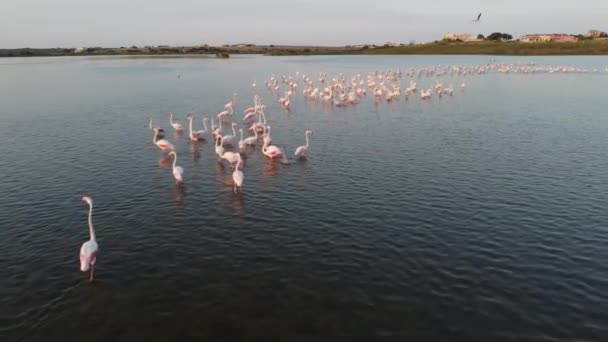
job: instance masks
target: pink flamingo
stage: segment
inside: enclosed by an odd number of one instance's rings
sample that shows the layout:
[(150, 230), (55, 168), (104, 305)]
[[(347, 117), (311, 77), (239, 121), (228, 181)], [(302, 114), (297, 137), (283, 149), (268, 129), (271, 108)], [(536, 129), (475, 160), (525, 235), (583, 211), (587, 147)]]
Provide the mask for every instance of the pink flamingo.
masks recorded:
[(177, 156), (175, 151), (170, 151), (169, 156), (173, 155), (174, 159), (172, 167), (172, 172), (176, 182), (176, 184), (183, 182), (183, 175), (184, 169), (180, 166), (176, 166)]
[(243, 121), (247, 121), (254, 117), (256, 113), (256, 109), (253, 107), (249, 107), (251, 108), (247, 108), (244, 112), (245, 116), (243, 117)]
[(89, 280), (93, 282), (94, 272), (94, 266), (96, 262), (96, 258), (98, 250), (98, 246), (92, 222), (92, 218), (93, 202), (91, 198), (87, 196), (85, 196), (81, 199), (89, 205), (88, 223), (89, 227), (90, 239), (82, 244), (80, 251), (80, 268), (82, 272), (86, 272), (90, 269), (90, 276)]
[(266, 143), (263, 144), (262, 150), (263, 154), (272, 159), (279, 157), (283, 154), (283, 150), (278, 147), (274, 145), (270, 145)]
[(259, 111), (258, 113), (259, 115), (258, 122), (255, 123), (251, 125), (250, 130), (256, 131), (259, 133), (263, 133), (265, 124), (266, 124), (266, 119), (265, 114), (263, 110), (265, 106), (261, 106)]
[(236, 123), (232, 123), (232, 126), (231, 124), (233, 134), (231, 135), (226, 135), (222, 136), (222, 146), (231, 146), (233, 142), (233, 141), (236, 137)]
[(218, 156), (218, 162), (224, 152), (224, 149), (221, 144), (221, 136), (217, 136), (215, 142), (216, 140), (215, 146), (214, 144), (215, 152)]
[(254, 136), (251, 136), (247, 138), (243, 139), (243, 128), (239, 129), (241, 135), (241, 139), (239, 142), (239, 148), (243, 149), (248, 145), (254, 145), (257, 143), (258, 139), (258, 134), (256, 130), (254, 130)]
[(241, 154), (233, 152), (225, 151), (227, 152), (223, 152), (221, 156), (221, 159), (224, 159), (230, 163), (231, 167), (234, 167), (234, 164), (238, 162), (238, 159), (240, 155)]
[(163, 133), (164, 131), (164, 129), (158, 126), (153, 126), (152, 123), (152, 119), (149, 117), (148, 116), (149, 121), (149, 125), (150, 129), (154, 132), (159, 131), (157, 132)]
[(232, 166), (236, 163), (238, 162), (238, 153), (230, 152), (226, 152), (222, 146), (221, 145), (221, 139), (219, 136), (216, 141), (215, 150), (215, 151), (219, 158), (218, 161), (221, 161), (221, 159), (224, 159), (229, 162)]
[(220, 122), (226, 120), (229, 116), (233, 114), (233, 110), (232, 107), (229, 107), (228, 110), (225, 110), (221, 112), (217, 115), (218, 119)]
[(237, 193), (237, 186), (241, 191), (244, 178), (244, 174), (242, 170), (241, 172), (242, 164), (242, 158), (240, 154), (238, 154), (238, 160), (234, 170), (232, 174), (234, 185), (233, 189), (234, 193)]
[(218, 138), (216, 137), (221, 137), (223, 133), (222, 130), (223, 129), (221, 120), (217, 120), (219, 121), (219, 127), (215, 128), (215, 126), (213, 118), (212, 117), (212, 122), (213, 138), (216, 139)]
[(306, 130), (305, 132), (306, 144), (298, 147), (295, 152), (295, 156), (301, 158), (306, 158), (309, 145), (309, 135), (313, 134), (311, 130)]
[(271, 128), (270, 125), (264, 127), (263, 136), (263, 141), (265, 145), (271, 145), (272, 141), (272, 139), (270, 135)]
[(236, 104), (236, 100), (237, 94), (235, 93), (233, 93), (233, 97), (232, 101), (224, 105), (224, 109), (226, 110), (230, 110), (231, 114), (233, 110), (233, 108)]
[(160, 139), (156, 140), (157, 136), (159, 133), (160, 132), (156, 131), (153, 138), (153, 143), (162, 150), (172, 150), (175, 148), (174, 147), (171, 143), (164, 139)]
[(188, 115), (187, 119), (189, 120), (189, 134), (190, 140), (194, 141), (198, 141), (200, 139), (204, 139), (203, 135), (207, 132), (207, 126), (206, 124), (207, 118), (203, 118), (203, 123), (204, 129), (196, 131), (193, 131), (192, 127), (193, 125), (193, 117), (192, 115)]
[(181, 131), (183, 130), (183, 126), (180, 124), (176, 122), (173, 122), (173, 113), (170, 113), (170, 123), (173, 128), (177, 131)]

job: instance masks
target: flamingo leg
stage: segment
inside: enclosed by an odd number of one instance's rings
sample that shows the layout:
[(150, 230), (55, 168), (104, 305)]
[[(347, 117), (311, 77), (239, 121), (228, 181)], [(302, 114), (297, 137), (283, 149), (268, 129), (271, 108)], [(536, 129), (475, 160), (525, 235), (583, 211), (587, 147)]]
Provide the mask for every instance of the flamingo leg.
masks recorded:
[(91, 267), (90, 277), (89, 281), (92, 282), (94, 277), (94, 264), (92, 264)]

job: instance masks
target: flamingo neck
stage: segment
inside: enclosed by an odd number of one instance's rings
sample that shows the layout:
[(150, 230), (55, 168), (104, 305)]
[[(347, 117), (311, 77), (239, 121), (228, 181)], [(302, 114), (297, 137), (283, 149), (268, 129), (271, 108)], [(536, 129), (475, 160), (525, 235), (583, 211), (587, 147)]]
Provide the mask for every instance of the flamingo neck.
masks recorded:
[(233, 124), (232, 126), (233, 136), (236, 136), (235, 125)]
[(155, 130), (155, 133), (153, 137), (153, 143), (156, 143), (156, 139), (158, 134), (158, 130)]
[(170, 124), (173, 125), (173, 120), (172, 117), (173, 119), (173, 115), (171, 112), (170, 117)]
[(150, 117), (149, 122), (149, 128), (152, 129), (152, 121)]
[(204, 130), (207, 131), (208, 131), (207, 124), (206, 125), (207, 118), (204, 118), (203, 121)]
[(95, 241), (96, 239), (96, 238), (92, 222), (92, 215), (93, 205), (91, 204), (89, 204), (90, 210), (89, 208), (88, 222), (89, 226), (90, 238), (91, 241)]
[(243, 131), (244, 130), (240, 129), (240, 140), (242, 143), (243, 139)]
[(306, 139), (306, 148), (310, 147), (309, 146), (309, 134), (307, 131), (305, 135)]
[(172, 166), (174, 169), (176, 166), (177, 155), (174, 153), (173, 152), (174, 160)]
[(192, 130), (193, 122), (193, 118), (190, 118), (189, 121), (189, 129), (190, 135), (192, 138)]

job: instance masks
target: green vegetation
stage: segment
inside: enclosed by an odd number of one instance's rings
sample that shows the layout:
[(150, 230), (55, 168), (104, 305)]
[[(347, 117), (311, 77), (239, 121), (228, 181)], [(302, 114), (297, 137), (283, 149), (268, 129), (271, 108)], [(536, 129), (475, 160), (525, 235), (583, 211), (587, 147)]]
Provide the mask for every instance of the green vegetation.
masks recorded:
[(412, 46), (403, 46), (388, 48), (382, 48), (370, 49), (364, 52), (366, 54), (387, 54), (391, 55), (402, 54), (448, 54), (460, 55), (464, 54), (477, 55), (608, 55), (608, 41), (602, 40), (586, 40), (586, 41), (567, 43), (548, 42), (544, 43), (503, 42), (497, 41), (465, 42), (440, 42), (416, 45)]
[(129, 48), (126, 47), (114, 48), (90, 47), (78, 52), (74, 49), (59, 48), (39, 49), (26, 48), (18, 49), (0, 49), (0, 57), (23, 57), (46, 56), (95, 56), (118, 55), (170, 55), (193, 54), (208, 54), (210, 55), (221, 54), (223, 59), (228, 54), (224, 49), (220, 48), (204, 46), (186, 47), (173, 47), (167, 46), (149, 47), (151, 46), (143, 47), (132, 46)]
[(265, 46), (245, 45), (218, 47), (206, 46), (183, 47), (159, 46), (109, 48), (93, 47), (77, 52), (73, 49), (56, 48), (50, 49), (0, 49), (0, 57), (60, 56), (91, 56), (118, 55), (151, 56), (200, 55), (221, 58), (227, 58), (232, 54), (262, 54), (270, 56), (321, 55), (398, 55), (402, 54), (463, 55), (608, 55), (608, 40), (590, 39), (581, 40), (577, 42), (559, 43), (554, 42), (538, 43), (525, 43), (517, 41), (502, 41), (511, 38), (509, 34), (499, 33), (493, 33), (484, 40), (475, 42), (444, 41), (422, 44), (413, 44), (394, 46), (357, 46), (335, 47), (303, 46)]

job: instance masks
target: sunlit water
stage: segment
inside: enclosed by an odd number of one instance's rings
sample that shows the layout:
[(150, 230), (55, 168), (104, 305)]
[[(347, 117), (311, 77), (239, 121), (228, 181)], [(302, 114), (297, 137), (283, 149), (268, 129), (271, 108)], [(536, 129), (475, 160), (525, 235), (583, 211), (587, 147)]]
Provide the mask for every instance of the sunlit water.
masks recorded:
[[(440, 77), (445, 84), (453, 81), (457, 89), (452, 97), (375, 104), (370, 95), (354, 108), (334, 108), (304, 101), (300, 89), (290, 112), (283, 111), (262, 83), (272, 75), (307, 73), (317, 82), (319, 71), (332, 76), (420, 66), (487, 63), (490, 57), (236, 57), (227, 59), (63, 58), (2, 59), (0, 68), (0, 341), (126, 341), (146, 339), (226, 338), (267, 335), (394, 335), (430, 338), (437, 341), (510, 340), (604, 340), (608, 335), (608, 120), (607, 73), (514, 75), (496, 74), (468, 77), (465, 91), (458, 89), (461, 77)], [(236, 118), (252, 103), (251, 83), (255, 80), (266, 103), (274, 143), (285, 146), (289, 154), (304, 143), (304, 129), (313, 129), (309, 160), (285, 165), (267, 160), (258, 148), (247, 151), (243, 194), (233, 194), (230, 167), (218, 163), (211, 142), (192, 143), (171, 133), (166, 113), (172, 111), (184, 126), (186, 112), (195, 111), (197, 128), (203, 114), (216, 115), (234, 92), (240, 93)], [(86, 205), (79, 200), (85, 193), (95, 199), (94, 221), (100, 246), (95, 283), (79, 271), (78, 250), (88, 238)], [(163, 154), (153, 145), (145, 116), (166, 129), (185, 170), (185, 186), (176, 188), (169, 166), (160, 163)], [(602, 69), (606, 59), (586, 57), (495, 57), (500, 62), (531, 62)], [(438, 78), (420, 78), (419, 86), (432, 86)]]

